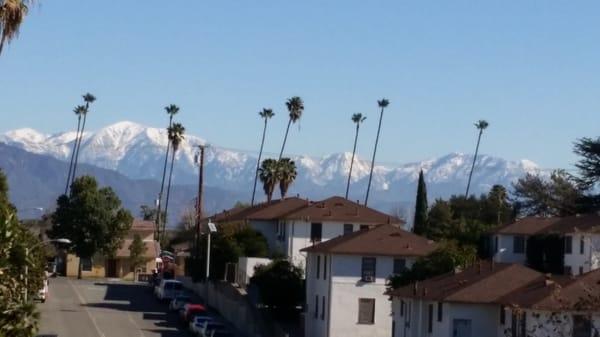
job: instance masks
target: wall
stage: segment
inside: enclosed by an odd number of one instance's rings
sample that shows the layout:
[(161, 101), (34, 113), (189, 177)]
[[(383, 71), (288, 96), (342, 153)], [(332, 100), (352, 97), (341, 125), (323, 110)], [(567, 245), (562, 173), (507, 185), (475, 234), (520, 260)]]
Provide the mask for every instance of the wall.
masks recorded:
[[(514, 253), (513, 240), (513, 235), (497, 235), (493, 238), (498, 237), (498, 248), (496, 254), (494, 255), (494, 259), (496, 262), (511, 263), (525, 264), (527, 259), (526, 252), (527, 242), (527, 238), (528, 237), (524, 236), (525, 240), (525, 248), (523, 254), (518, 254)], [(500, 250), (505, 249), (504, 252)]]
[[(101, 256), (95, 256), (92, 260), (92, 271), (82, 271), (82, 277), (105, 277), (105, 259)], [(68, 254), (67, 257), (66, 269), (67, 276), (72, 277), (77, 277), (78, 273), (79, 257), (72, 254)]]
[[(133, 271), (131, 271), (131, 266), (130, 259), (126, 258), (118, 258), (117, 261), (117, 266), (118, 274), (122, 279), (127, 280), (133, 281), (135, 275)], [(156, 263), (153, 258), (146, 260), (143, 266), (140, 266), (137, 268), (142, 269), (142, 273), (150, 274), (153, 271), (151, 270), (156, 268)], [(145, 272), (143, 269), (145, 266)]]
[[(327, 273), (326, 278), (323, 277), (325, 255), (321, 254), (314, 254), (310, 253), (307, 257), (306, 282), (306, 291), (305, 326), (306, 336), (315, 336), (313, 337), (327, 336), (328, 324), (330, 317), (330, 303), (331, 299), (330, 294), (331, 268), (331, 256), (327, 254)], [(317, 256), (320, 256), (320, 267), (319, 278), (316, 277), (317, 273)], [(317, 296), (318, 300), (319, 312), (317, 317), (315, 317), (315, 312)], [(322, 298), (325, 297), (325, 308), (322, 307)], [(321, 318), (322, 312), (325, 309), (325, 315)]]
[[(574, 312), (553, 313), (546, 311), (525, 310), (526, 316), (528, 337), (545, 337), (549, 336), (558, 337), (571, 337), (573, 333), (573, 316), (579, 313)], [(595, 333), (600, 333), (600, 315), (592, 315), (592, 330), (590, 336), (595, 336)], [(510, 311), (507, 311), (507, 331), (498, 336), (501, 337), (512, 337), (511, 330), (511, 318)]]
[[(580, 275), (580, 266), (583, 270), (583, 273), (600, 268), (600, 235), (584, 233), (572, 233), (567, 235), (568, 236), (572, 237), (572, 253), (570, 254), (565, 253), (564, 260), (565, 266), (570, 266), (572, 275)], [(580, 240), (583, 238), (584, 244), (584, 249), (583, 254), (581, 254), (580, 247)]]

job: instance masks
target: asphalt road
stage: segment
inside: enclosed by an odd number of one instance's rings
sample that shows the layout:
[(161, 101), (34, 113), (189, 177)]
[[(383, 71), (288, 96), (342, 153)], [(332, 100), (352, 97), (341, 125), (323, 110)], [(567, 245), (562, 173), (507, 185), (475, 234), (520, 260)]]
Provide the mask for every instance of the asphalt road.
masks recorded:
[(162, 337), (191, 336), (179, 322), (176, 313), (166, 313), (167, 305), (157, 301), (147, 287), (131, 283), (100, 280), (79, 280), (63, 278), (51, 278), (50, 283), (50, 295), (46, 302), (38, 306), (41, 313), (41, 320), (39, 337)]

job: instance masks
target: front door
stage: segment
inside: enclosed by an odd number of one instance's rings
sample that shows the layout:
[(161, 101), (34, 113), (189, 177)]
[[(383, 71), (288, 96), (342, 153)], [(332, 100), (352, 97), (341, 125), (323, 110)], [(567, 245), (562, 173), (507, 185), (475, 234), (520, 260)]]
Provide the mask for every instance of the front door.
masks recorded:
[(113, 278), (114, 278), (118, 277), (117, 272), (117, 260), (115, 259), (108, 259), (106, 263), (106, 277)]
[(453, 322), (453, 337), (471, 337), (471, 320), (461, 319), (454, 319)]

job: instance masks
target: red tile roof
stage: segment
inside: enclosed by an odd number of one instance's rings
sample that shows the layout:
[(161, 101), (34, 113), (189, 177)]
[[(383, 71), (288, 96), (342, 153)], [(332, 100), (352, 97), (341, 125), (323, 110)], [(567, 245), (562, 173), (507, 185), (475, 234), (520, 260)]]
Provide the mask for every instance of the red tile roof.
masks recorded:
[(559, 234), (565, 234), (577, 232), (600, 232), (600, 215), (595, 214), (588, 214), (563, 217), (551, 217), (547, 218), (541, 217), (527, 217), (497, 229), (495, 233), (499, 234), (520, 235), (529, 235), (554, 233)]
[(340, 254), (357, 255), (390, 256), (423, 256), (427, 255), (436, 249), (437, 245), (432, 241), (425, 238), (403, 230), (397, 226), (389, 225), (382, 225), (374, 228), (358, 231), (329, 240), (301, 250), (305, 252), (314, 253)]

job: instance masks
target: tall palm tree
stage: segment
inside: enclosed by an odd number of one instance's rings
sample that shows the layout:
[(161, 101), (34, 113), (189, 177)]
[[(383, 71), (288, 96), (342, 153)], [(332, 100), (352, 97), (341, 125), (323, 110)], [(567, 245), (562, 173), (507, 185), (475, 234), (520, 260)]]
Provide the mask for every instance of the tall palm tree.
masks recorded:
[(70, 164), (67, 179), (65, 190), (65, 194), (67, 194), (70, 183), (71, 174), (72, 172), (75, 155), (76, 150), (79, 137), (79, 135), (81, 124), (81, 117), (85, 112), (85, 106), (82, 105), (78, 105), (73, 111), (77, 116), (78, 121), (75, 141), (73, 143), (73, 151), (72, 149)]
[[(160, 229), (162, 198), (164, 191), (165, 179), (167, 168), (169, 153), (171, 145), (171, 140), (168, 134), (168, 140), (165, 157), (162, 175), (161, 186), (158, 196), (157, 203), (157, 208), (156, 217), (155, 221), (157, 229), (157, 236)], [(179, 111), (179, 106), (172, 104), (164, 108), (169, 116), (169, 125), (167, 131), (172, 127), (172, 123), (174, 115), (176, 115)]]
[(468, 198), (469, 194), (469, 192), (472, 176), (478, 154), (478, 152), (483, 131), (484, 130), (489, 126), (488, 122), (484, 120), (480, 120), (474, 124), (475, 126), (479, 131), (476, 149), (471, 169), (468, 180), (468, 182), (466, 190), (465, 197)]
[(261, 144), (258, 158), (256, 167), (254, 183), (252, 197), (251, 201), (251, 205), (254, 205), (255, 196), (258, 177), (258, 173), (260, 165), (265, 139), (267, 127), (268, 120), (275, 115), (272, 110), (273, 109), (264, 108), (260, 113), (259, 111), (259, 116), (264, 119), (264, 125)]
[(380, 109), (380, 115), (379, 122), (376, 139), (372, 158), (369, 178), (366, 195), (365, 200), (365, 207), (368, 203), (368, 201), (372, 179), (376, 155), (380, 133), (382, 122), (383, 113), (385, 108), (389, 105), (389, 101), (383, 97), (381, 100), (378, 100), (378, 105)]
[(292, 123), (296, 123), (301, 117), (304, 110), (304, 104), (302, 99), (298, 96), (294, 96), (289, 99), (286, 103), (287, 108), (289, 112), (289, 119), (284, 138), (281, 151), (279, 157), (280, 160), (282, 157), (287, 140), (290, 127)]
[(356, 113), (352, 115), (352, 120), (356, 125), (356, 129), (353, 150), (352, 157), (349, 172), (346, 191), (345, 198), (348, 199), (350, 182), (352, 173), (355, 155), (357, 145), (357, 141), (359, 132), (360, 124), (366, 120), (366, 117), (361, 114), (363, 113)]
[(278, 161), (274, 159), (266, 159), (261, 163), (261, 167), (259, 169), (259, 177), (263, 185), (263, 189), (267, 197), (267, 202), (271, 203), (273, 193), (276, 186), (278, 182)]
[(167, 216), (172, 178), (174, 164), (176, 152), (178, 151), (180, 145), (184, 138), (185, 129), (182, 124), (178, 123), (174, 123), (168, 130), (168, 135), (170, 143), (172, 147), (172, 154), (170, 168), (165, 205), (165, 209), (164, 214), (165, 222), (162, 226), (162, 235), (164, 235), (167, 220)]
[(297, 176), (297, 171), (296, 167), (295, 162), (288, 158), (281, 158), (277, 163), (277, 178), (279, 182), (280, 191), (282, 200), (284, 199), (290, 186), (295, 180)]
[(10, 43), (18, 34), (20, 26), (28, 12), (27, 4), (31, 1), (29, 0), (0, 0), (0, 53), (1, 55), (5, 43)]
[(82, 96), (84, 100), (85, 104), (85, 108), (83, 112), (83, 121), (80, 134), (79, 135), (76, 148), (75, 160), (73, 166), (73, 175), (71, 181), (74, 181), (76, 176), (76, 172), (80, 150), (82, 140), (84, 133), (86, 122), (90, 104), (96, 100), (96, 97), (89, 93)]

